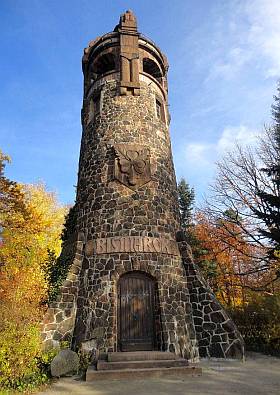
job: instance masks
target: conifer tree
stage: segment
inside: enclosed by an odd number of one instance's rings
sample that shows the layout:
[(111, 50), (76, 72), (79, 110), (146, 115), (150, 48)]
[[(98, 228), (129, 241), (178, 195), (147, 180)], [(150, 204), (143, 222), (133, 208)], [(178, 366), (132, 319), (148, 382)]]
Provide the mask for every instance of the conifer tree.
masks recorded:
[(201, 254), (202, 248), (201, 242), (197, 238), (194, 233), (193, 212), (193, 208), (195, 197), (195, 193), (193, 187), (192, 189), (183, 177), (178, 184), (178, 194), (179, 204), (181, 219), (181, 226), (185, 237), (188, 243), (191, 246), (194, 256), (198, 261)]
[(189, 187), (189, 185), (183, 177), (179, 182), (178, 187), (178, 191), (179, 205), (181, 217), (181, 225), (184, 231), (186, 231), (189, 226), (191, 226), (192, 222), (192, 213), (195, 196), (194, 189)]
[(270, 253), (271, 257), (275, 256), (280, 249), (280, 82), (277, 89), (278, 95), (274, 96), (275, 103), (272, 106), (272, 113), (274, 122), (269, 130), (270, 142), (273, 154), (274, 155), (270, 155), (270, 161), (266, 161), (265, 167), (260, 170), (267, 175), (267, 177), (272, 186), (268, 192), (265, 185), (262, 185), (263, 189), (258, 186), (257, 191), (257, 195), (262, 203), (262, 208), (266, 208), (261, 210), (256, 205), (255, 214), (263, 221), (266, 226), (260, 229), (261, 234), (269, 240), (272, 246)]
[(210, 260), (205, 258), (209, 251), (205, 244), (205, 240), (201, 238), (197, 237), (196, 225), (194, 224), (193, 217), (193, 209), (195, 198), (195, 193), (193, 187), (192, 189), (183, 177), (178, 184), (178, 193), (179, 205), (181, 217), (181, 226), (183, 230), (185, 239), (191, 247), (194, 260), (196, 264), (200, 267), (203, 272), (204, 276), (208, 279), (212, 279), (217, 276), (216, 267), (217, 266), (215, 260)]

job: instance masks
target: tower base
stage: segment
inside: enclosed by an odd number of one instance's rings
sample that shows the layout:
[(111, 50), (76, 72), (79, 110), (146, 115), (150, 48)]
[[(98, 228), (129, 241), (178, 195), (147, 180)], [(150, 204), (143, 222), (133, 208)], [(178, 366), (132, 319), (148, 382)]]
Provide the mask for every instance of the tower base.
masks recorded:
[[(86, 353), (90, 353), (93, 359), (97, 359), (101, 354), (110, 352), (148, 350), (172, 352), (191, 361), (196, 361), (201, 357), (244, 358), (244, 346), (242, 338), (237, 328), (206, 283), (193, 261), (190, 248), (186, 242), (178, 242), (180, 256), (176, 257), (162, 254), (132, 254), (98, 255), (88, 258), (85, 253), (86, 250), (82, 232), (77, 236), (65, 245), (62, 253), (72, 258), (72, 264), (67, 277), (60, 289), (58, 299), (50, 305), (42, 326), (42, 334), (45, 347), (55, 347), (62, 341), (68, 340), (74, 349), (80, 349)], [(151, 300), (155, 302), (151, 313)]]

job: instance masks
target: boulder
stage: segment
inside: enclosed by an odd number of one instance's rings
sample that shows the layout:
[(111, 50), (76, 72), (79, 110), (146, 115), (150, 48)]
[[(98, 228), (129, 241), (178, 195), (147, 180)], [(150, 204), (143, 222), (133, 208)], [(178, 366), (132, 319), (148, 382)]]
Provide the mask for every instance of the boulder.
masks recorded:
[(78, 370), (79, 366), (79, 358), (77, 354), (73, 351), (69, 349), (62, 349), (54, 358), (51, 363), (51, 375), (54, 377), (60, 377), (62, 376), (76, 374)]

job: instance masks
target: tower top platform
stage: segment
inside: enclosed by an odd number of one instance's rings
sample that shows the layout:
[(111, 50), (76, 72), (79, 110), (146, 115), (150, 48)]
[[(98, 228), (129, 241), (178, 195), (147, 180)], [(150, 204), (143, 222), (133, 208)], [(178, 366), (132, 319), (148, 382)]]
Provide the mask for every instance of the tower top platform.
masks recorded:
[(160, 49), (154, 42), (138, 32), (136, 16), (129, 10), (120, 16), (119, 24), (115, 27), (114, 31), (92, 40), (84, 51), (84, 55), (82, 61), (82, 65), (85, 78), (85, 90), (89, 89), (98, 80), (109, 74), (114, 74), (113, 78), (120, 81), (120, 85), (119, 93), (122, 95), (130, 94), (135, 95), (139, 95), (139, 81), (144, 78), (143, 75), (151, 82), (157, 85), (161, 90), (166, 100), (167, 93), (167, 77), (168, 65), (167, 58)]

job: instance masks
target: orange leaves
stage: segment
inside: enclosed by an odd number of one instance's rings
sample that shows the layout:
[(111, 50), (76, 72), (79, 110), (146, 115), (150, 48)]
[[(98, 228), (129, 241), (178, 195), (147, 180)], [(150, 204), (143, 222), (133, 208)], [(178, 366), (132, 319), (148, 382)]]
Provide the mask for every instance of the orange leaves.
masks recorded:
[[(241, 228), (234, 224), (229, 220), (223, 219), (217, 220), (213, 225), (204, 213), (198, 213), (196, 219), (196, 223), (194, 230), (196, 236), (202, 244), (204, 253), (200, 257), (200, 265), (205, 268), (210, 261), (215, 268), (215, 275), (208, 279), (210, 284), (220, 301), (229, 307), (234, 307), (244, 305), (248, 299), (248, 294), (247, 289), (253, 288), (256, 283), (263, 276), (259, 270), (259, 266), (256, 262), (256, 257), (258, 254), (258, 248), (247, 242)], [(207, 275), (207, 269), (205, 274)]]

